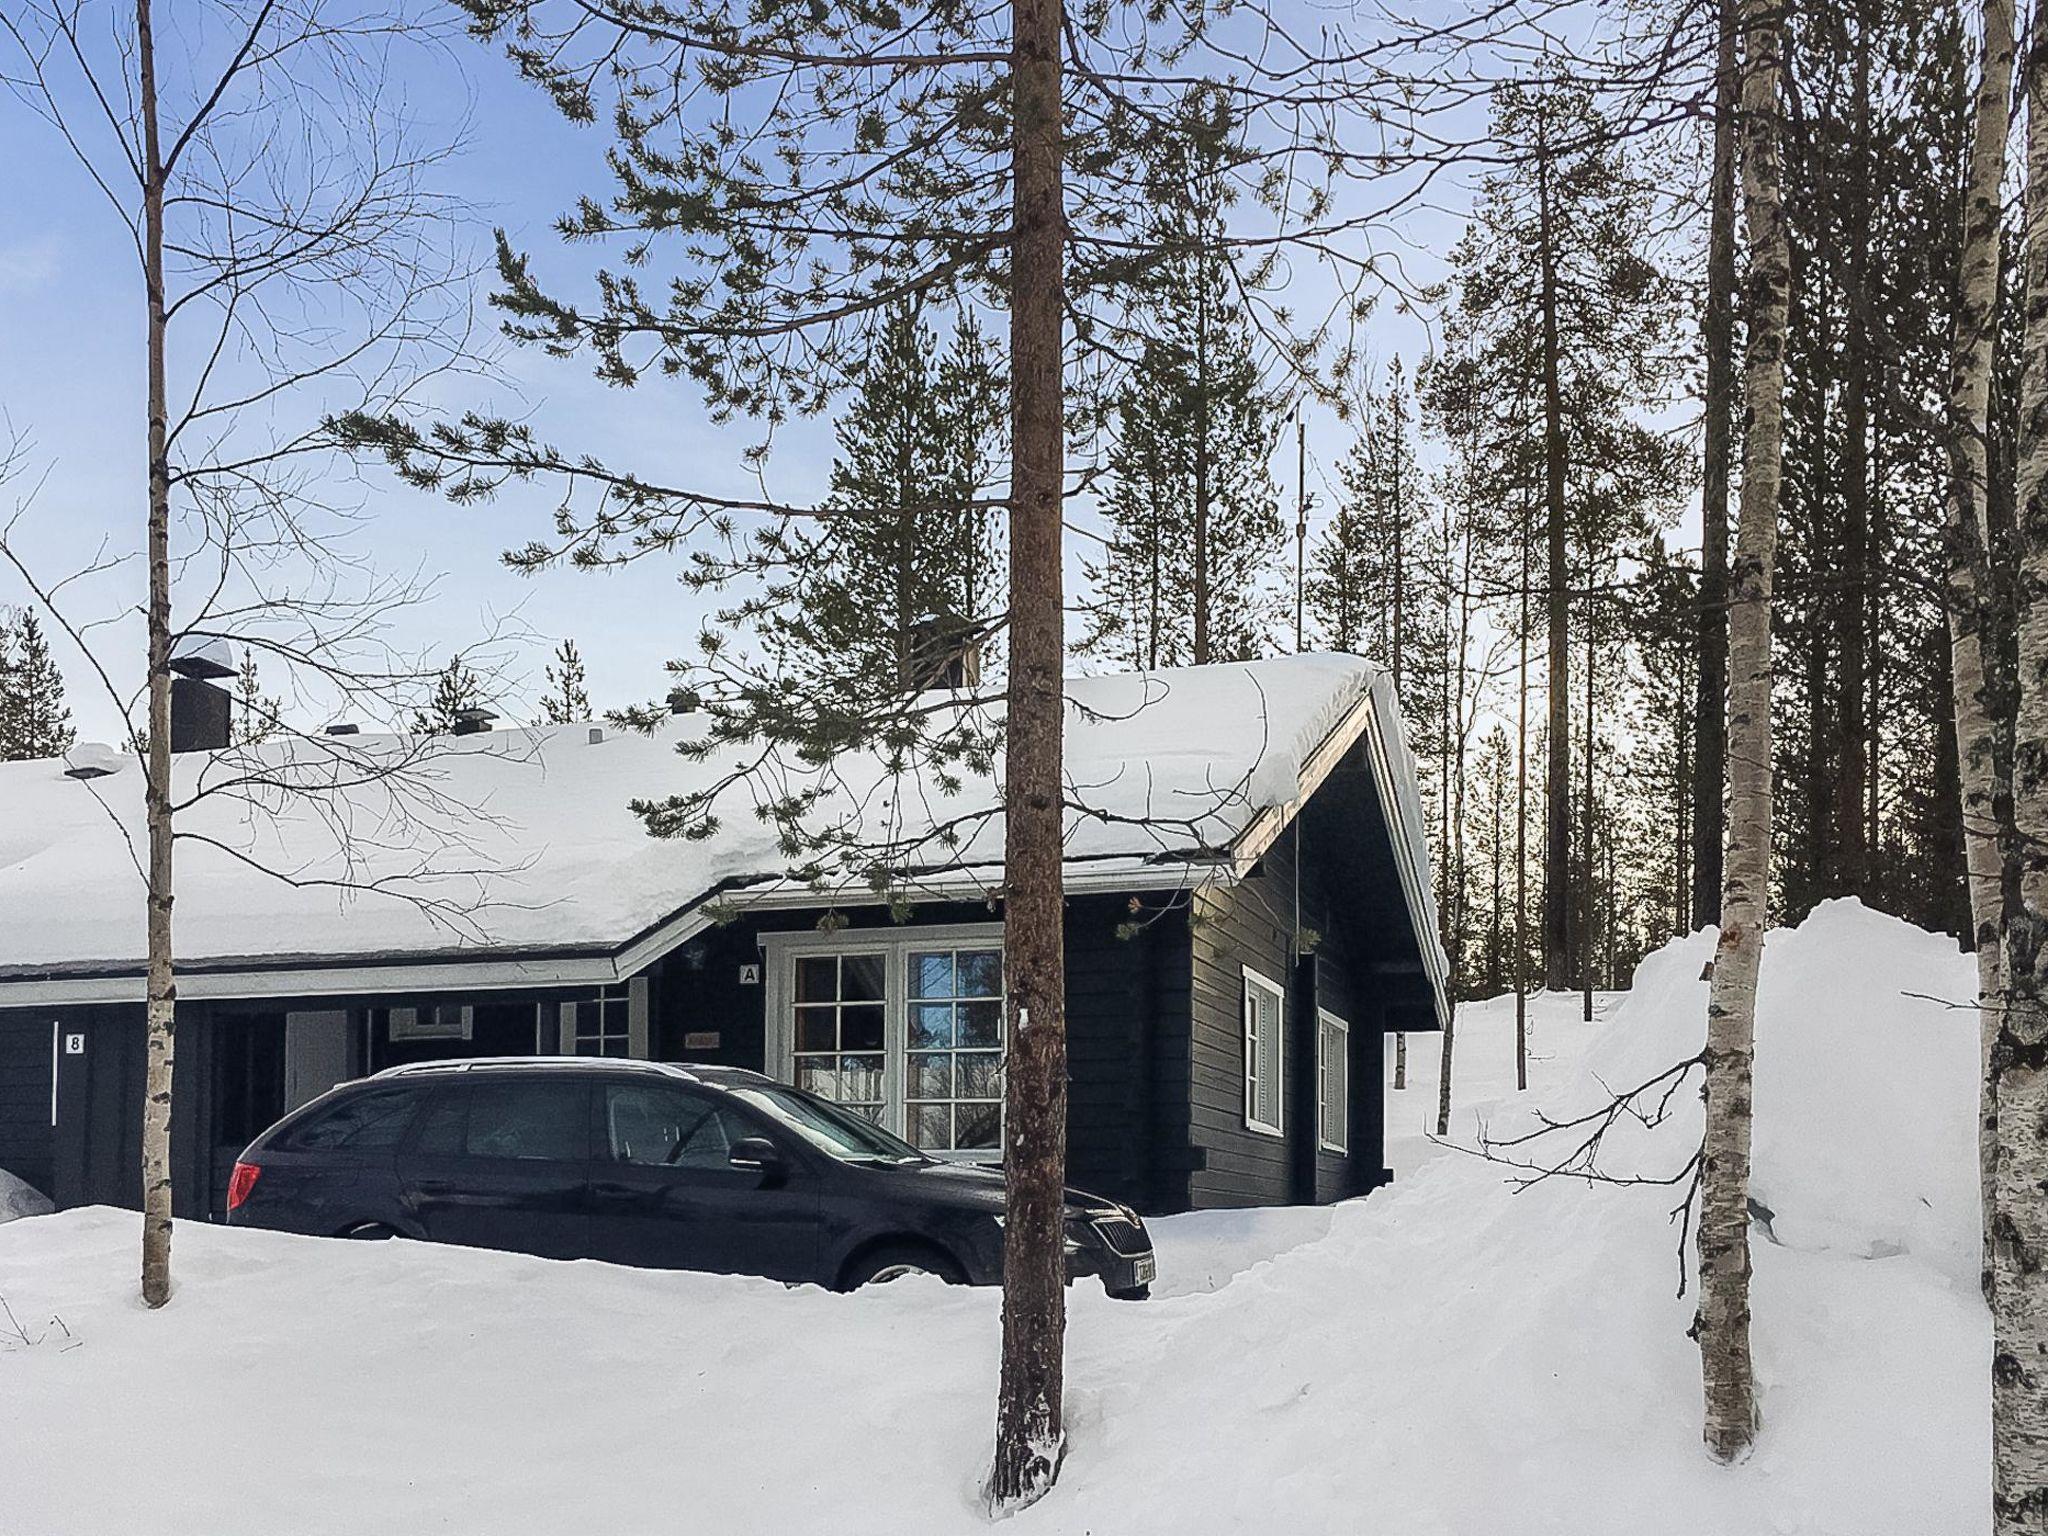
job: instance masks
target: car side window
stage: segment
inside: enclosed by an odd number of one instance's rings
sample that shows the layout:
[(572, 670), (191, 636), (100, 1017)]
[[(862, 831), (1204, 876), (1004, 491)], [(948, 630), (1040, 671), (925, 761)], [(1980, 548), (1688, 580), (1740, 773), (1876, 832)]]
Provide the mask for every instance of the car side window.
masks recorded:
[(291, 1151), (344, 1150), (361, 1152), (388, 1151), (397, 1145), (410, 1124), (421, 1096), (410, 1087), (394, 1086), (357, 1092), (292, 1128), (281, 1145)]
[(664, 1084), (607, 1084), (603, 1090), (609, 1154), (614, 1162), (701, 1170), (728, 1168), (731, 1146), (753, 1132), (743, 1115), (713, 1097)]
[(469, 1106), (463, 1141), (464, 1152), (471, 1157), (547, 1161), (580, 1161), (588, 1156), (588, 1086), (582, 1079), (553, 1075), (476, 1081), (469, 1085)]

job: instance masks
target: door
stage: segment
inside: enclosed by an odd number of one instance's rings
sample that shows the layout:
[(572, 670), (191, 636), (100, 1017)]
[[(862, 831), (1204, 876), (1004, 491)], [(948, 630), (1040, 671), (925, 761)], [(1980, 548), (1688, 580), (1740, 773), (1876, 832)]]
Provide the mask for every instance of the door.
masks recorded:
[(419, 1229), (431, 1240), (560, 1258), (584, 1257), (589, 1253), (591, 1081), (581, 1075), (553, 1072), (501, 1073), (494, 1068), (439, 1087), (398, 1162), (406, 1209)]
[(352, 1076), (350, 1061), (350, 1016), (345, 1010), (290, 1012), (285, 1017), (285, 1110), (297, 1109)]
[(593, 1247), (597, 1257), (624, 1264), (759, 1275), (790, 1281), (817, 1280), (818, 1206), (813, 1178), (794, 1158), (779, 1177), (731, 1167), (729, 1149), (743, 1137), (770, 1136), (766, 1125), (719, 1096), (668, 1082), (602, 1082), (597, 1089), (598, 1116), (592, 1189)]

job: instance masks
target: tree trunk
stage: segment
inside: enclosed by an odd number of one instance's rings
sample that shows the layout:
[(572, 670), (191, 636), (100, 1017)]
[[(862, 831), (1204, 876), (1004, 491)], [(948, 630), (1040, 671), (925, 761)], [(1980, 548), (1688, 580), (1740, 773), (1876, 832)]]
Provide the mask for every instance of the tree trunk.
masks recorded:
[(1192, 662), (1199, 667), (1212, 661), (1211, 609), (1212, 593), (1210, 562), (1211, 519), (1210, 404), (1206, 367), (1209, 353), (1207, 272), (1203, 272), (1198, 283), (1195, 371), (1196, 387), (1196, 421), (1193, 449), (1193, 569)]
[(1852, 71), (1853, 159), (1849, 200), (1848, 295), (1842, 495), (1844, 520), (1840, 549), (1842, 586), (1833, 605), (1839, 666), (1835, 715), (1840, 756), (1833, 791), (1835, 865), (1829, 886), (1836, 895), (1867, 897), (1869, 881), (1865, 812), (1870, 724), (1866, 709), (1868, 639), (1865, 625), (1870, 519), (1871, 451), (1869, 438), (1873, 356), (1870, 323), (1870, 72), (1871, 24), (1867, 17), (1856, 23), (1857, 41)]
[(1735, 213), (1737, 57), (1734, 0), (1721, 0), (1706, 296), (1703, 326), (1706, 366), (1703, 407), (1702, 554), (1698, 632), (1699, 661), (1695, 705), (1692, 811), (1692, 891), (1690, 923), (1718, 924), (1725, 828), (1725, 709), (1728, 633), (1727, 594), (1728, 503), (1736, 382), (1734, 349), (1737, 278)]
[(137, 54), (144, 179), (143, 254), (147, 313), (146, 338), (148, 474), (147, 561), (147, 742), (146, 747), (147, 897), (146, 1064), (141, 1138), (143, 1215), (140, 1294), (148, 1307), (161, 1307), (169, 1300), (172, 1223), (170, 1131), (174, 1063), (176, 990), (172, 951), (173, 836), (171, 803), (169, 473), (166, 366), (166, 294), (164, 276), (164, 174), (160, 151), (151, 0), (137, 0)]
[(1556, 264), (1550, 206), (1547, 145), (1538, 142), (1539, 241), (1547, 546), (1548, 703), (1549, 725), (1546, 802), (1543, 932), (1545, 987), (1560, 992), (1568, 986), (1570, 821), (1570, 712), (1566, 542), (1565, 445), (1561, 398)]
[(1704, 1441), (1717, 1460), (1732, 1461), (1752, 1443), (1757, 1419), (1750, 1339), (1748, 1213), (1754, 1008), (1764, 939), (1771, 830), (1771, 626), (1783, 429), (1784, 349), (1790, 286), (1789, 249), (1780, 192), (1780, 9), (1775, 0), (1743, 0), (1742, 167), (1747, 248), (1748, 347), (1745, 362), (1746, 431), (1735, 557), (1731, 568), (1728, 776), (1731, 790), (1721, 907), (1722, 924), (1708, 1007), (1698, 1258), (1700, 1298), (1694, 1329), (1703, 1357)]
[(1947, 563), (1946, 606), (1967, 898), (1979, 986), (1979, 1023), (1985, 1066), (1980, 1103), (1980, 1160), (1986, 1240), (1982, 1277), (1988, 1295), (1993, 1278), (1988, 1230), (1994, 1203), (1996, 1104), (1989, 1064), (2004, 986), (2001, 946), (2001, 860), (1997, 829), (2007, 790), (1998, 783), (2000, 761), (1986, 681), (1996, 669), (1995, 630), (1984, 622), (1992, 591), (1989, 569), (1988, 440), (1998, 298), (2002, 202), (2014, 52), (2013, 0), (1983, 0), (1983, 52), (1966, 189), (1955, 339), (1946, 427), (1949, 467), (1944, 527)]
[(2041, 1193), (2048, 1180), (2048, 925), (2048, 51), (2038, 20), (2026, 64), (2026, 298), (2018, 470), (2017, 692), (2013, 763), (2011, 836), (2005, 840), (2003, 909), (2004, 1003), (1987, 1059), (1996, 1123), (1991, 1239), (1993, 1513), (1996, 1536), (2019, 1536), (2048, 1529), (2048, 1205)]
[(1000, 1390), (994, 1454), (986, 1495), (992, 1512), (1022, 1507), (1052, 1487), (1063, 1455), (1064, 1207), (1067, 1066), (1064, 1009), (1062, 854), (1063, 609), (1062, 592), (1064, 226), (1061, 100), (1061, 0), (1012, 0), (1014, 125), (1011, 327), (1012, 421), (1010, 667), (1005, 774), (1005, 938), (1009, 1040), (1006, 1073), (1004, 1285)]
[(1585, 679), (1586, 738), (1583, 768), (1582, 813), (1583, 876), (1581, 911), (1581, 975), (1583, 995), (1583, 1020), (1590, 1023), (1594, 1014), (1595, 928), (1595, 836), (1596, 814), (1595, 791), (1595, 681), (1597, 640), (1594, 632), (1592, 606), (1589, 602), (1586, 609), (1587, 637)]
[(1516, 829), (1516, 891), (1514, 980), (1515, 994), (1516, 1083), (1518, 1091), (1527, 1089), (1527, 1003), (1528, 735), (1531, 554), (1530, 520), (1525, 502), (1522, 530), (1520, 612), (1518, 655)]

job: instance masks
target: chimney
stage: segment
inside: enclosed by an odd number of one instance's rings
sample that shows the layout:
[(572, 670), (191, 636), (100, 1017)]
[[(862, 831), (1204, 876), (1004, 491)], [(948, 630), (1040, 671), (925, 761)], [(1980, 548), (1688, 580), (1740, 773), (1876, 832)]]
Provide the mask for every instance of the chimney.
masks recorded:
[(981, 679), (982, 639), (979, 625), (954, 614), (931, 614), (913, 622), (903, 683), (914, 692), (937, 688), (958, 689), (978, 687)]
[(224, 749), (230, 745), (232, 733), (232, 695), (218, 684), (218, 680), (236, 675), (230, 644), (220, 637), (184, 636), (177, 642), (168, 666), (172, 674), (170, 748), (173, 753)]
[(493, 710), (479, 705), (466, 707), (456, 712), (450, 733), (459, 736), (486, 733), (493, 729), (497, 715)]

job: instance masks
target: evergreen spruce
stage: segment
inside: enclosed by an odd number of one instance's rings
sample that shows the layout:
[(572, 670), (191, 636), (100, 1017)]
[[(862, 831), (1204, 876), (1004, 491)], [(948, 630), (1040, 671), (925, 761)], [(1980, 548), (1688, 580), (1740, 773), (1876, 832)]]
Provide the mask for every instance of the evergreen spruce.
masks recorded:
[(541, 702), (541, 722), (548, 724), (566, 724), (587, 721), (593, 716), (586, 688), (584, 664), (573, 638), (566, 638), (561, 641), (545, 671), (548, 688)]
[(254, 745), (269, 739), (280, 727), (281, 699), (263, 695), (257, 660), (253, 649), (245, 647), (242, 662), (238, 670), (234, 693), (232, 737), (235, 745)]
[(1283, 528), (1269, 465), (1280, 425), (1278, 403), (1262, 377), (1245, 308), (1225, 248), (1226, 182), (1217, 150), (1194, 157), (1181, 195), (1154, 211), (1149, 238), (1161, 251), (1151, 296), (1140, 312), (1140, 355), (1114, 402), (1103, 554), (1085, 564), (1094, 591), (1080, 647), (1144, 668), (1254, 658), (1270, 650), (1284, 607), (1275, 579), (1281, 563)]
[(453, 733), (464, 711), (484, 705), (483, 683), (457, 652), (438, 675), (430, 698), (413, 712), (410, 728), (416, 735), (445, 735)]
[(64, 682), (33, 609), (23, 609), (11, 618), (0, 612), (0, 760), (22, 760), (58, 757), (69, 749), (75, 738), (64, 696)]

